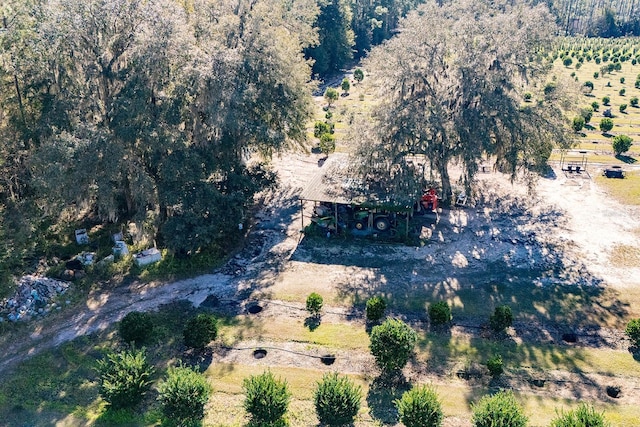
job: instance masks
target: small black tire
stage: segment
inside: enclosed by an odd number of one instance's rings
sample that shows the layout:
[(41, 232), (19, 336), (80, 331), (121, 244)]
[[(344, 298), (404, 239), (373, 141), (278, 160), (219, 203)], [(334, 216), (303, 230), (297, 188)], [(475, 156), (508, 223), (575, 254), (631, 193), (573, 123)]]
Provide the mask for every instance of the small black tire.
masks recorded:
[(374, 223), (374, 228), (379, 231), (385, 231), (389, 229), (390, 228), (390, 224), (387, 218), (381, 217), (377, 218), (375, 218)]
[(355, 226), (354, 224), (355, 229), (360, 231), (366, 229), (366, 224), (364, 220), (358, 220), (357, 222), (356, 220)]

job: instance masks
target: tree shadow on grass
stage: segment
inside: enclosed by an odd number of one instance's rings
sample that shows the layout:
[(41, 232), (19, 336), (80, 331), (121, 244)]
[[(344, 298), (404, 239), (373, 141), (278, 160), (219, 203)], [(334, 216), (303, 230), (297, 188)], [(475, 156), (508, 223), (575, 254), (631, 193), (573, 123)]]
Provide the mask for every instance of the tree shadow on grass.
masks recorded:
[(314, 331), (320, 326), (321, 322), (321, 317), (319, 316), (311, 315), (313, 316), (308, 316), (304, 321), (304, 326), (308, 328), (310, 331)]
[(637, 159), (627, 155), (619, 154), (615, 156), (615, 158), (627, 164), (633, 164), (637, 163)]
[(401, 398), (402, 394), (410, 389), (411, 385), (400, 371), (395, 373), (383, 374), (373, 380), (370, 386), (366, 398), (370, 414), (373, 419), (385, 424), (396, 424), (398, 421), (398, 413), (394, 401)]

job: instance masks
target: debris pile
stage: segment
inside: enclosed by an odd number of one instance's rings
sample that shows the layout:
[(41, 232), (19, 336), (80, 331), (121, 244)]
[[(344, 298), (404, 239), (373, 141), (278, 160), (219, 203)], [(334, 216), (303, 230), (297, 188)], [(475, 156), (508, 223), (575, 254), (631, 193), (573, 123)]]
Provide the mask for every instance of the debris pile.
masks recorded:
[(12, 298), (3, 300), (0, 304), (0, 321), (8, 320), (13, 321), (27, 320), (32, 317), (39, 315), (44, 315), (52, 310), (61, 308), (55, 301), (56, 297), (65, 293), (70, 285), (68, 282), (61, 281), (45, 277), (40, 277), (27, 275), (21, 278), (16, 292)]

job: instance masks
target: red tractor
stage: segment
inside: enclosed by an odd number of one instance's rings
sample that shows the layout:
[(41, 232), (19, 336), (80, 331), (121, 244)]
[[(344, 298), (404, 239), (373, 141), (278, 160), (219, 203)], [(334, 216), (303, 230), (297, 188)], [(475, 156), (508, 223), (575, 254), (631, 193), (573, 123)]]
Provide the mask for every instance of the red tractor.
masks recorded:
[(422, 196), (420, 201), (421, 207), (428, 211), (437, 212), (438, 203), (437, 193), (434, 188), (429, 188)]

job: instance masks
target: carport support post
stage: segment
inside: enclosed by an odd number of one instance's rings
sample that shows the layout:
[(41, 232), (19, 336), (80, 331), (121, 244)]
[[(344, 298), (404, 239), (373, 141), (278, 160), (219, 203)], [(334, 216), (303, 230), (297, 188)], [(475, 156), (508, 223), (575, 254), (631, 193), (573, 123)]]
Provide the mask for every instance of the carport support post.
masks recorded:
[(301, 231), (304, 231), (304, 203), (302, 199), (300, 199), (300, 203), (301, 219)]

